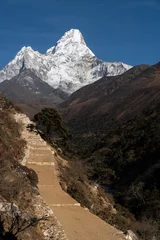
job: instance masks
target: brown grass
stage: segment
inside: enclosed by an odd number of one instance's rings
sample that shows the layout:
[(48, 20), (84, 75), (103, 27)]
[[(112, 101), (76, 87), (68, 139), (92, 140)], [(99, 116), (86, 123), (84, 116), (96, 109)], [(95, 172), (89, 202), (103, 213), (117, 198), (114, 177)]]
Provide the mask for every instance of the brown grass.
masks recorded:
[(114, 201), (111, 195), (106, 193), (100, 186), (96, 187), (94, 183), (89, 180), (88, 179), (85, 171), (85, 167), (83, 163), (82, 162), (78, 160), (73, 160), (75, 161), (71, 161), (64, 165), (62, 161), (59, 161), (60, 181), (63, 190), (67, 192), (83, 206), (86, 207), (92, 212), (107, 222), (109, 222), (112, 217), (112, 215), (114, 215), (116, 211), (113, 207), (114, 203)]

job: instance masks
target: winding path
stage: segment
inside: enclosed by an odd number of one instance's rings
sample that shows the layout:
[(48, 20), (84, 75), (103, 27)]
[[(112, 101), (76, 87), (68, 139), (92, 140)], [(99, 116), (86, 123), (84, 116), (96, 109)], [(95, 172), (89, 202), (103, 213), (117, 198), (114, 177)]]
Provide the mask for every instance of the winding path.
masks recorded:
[[(43, 198), (53, 211), (55, 215), (61, 224), (69, 240), (120, 240), (124, 239), (121, 233), (116, 229), (88, 211), (80, 206), (80, 204), (71, 197), (65, 192), (61, 189), (56, 173), (54, 164), (56, 160), (54, 155), (54, 151), (39, 136), (29, 132), (24, 128), (23, 132), (23, 136), (26, 140), (28, 145), (28, 151), (25, 158), (23, 162), (26, 166), (35, 170), (39, 178), (39, 182), (38, 186), (40, 191), (40, 193)], [(27, 124), (29, 120), (25, 115), (21, 116), (21, 121), (26, 124)]]

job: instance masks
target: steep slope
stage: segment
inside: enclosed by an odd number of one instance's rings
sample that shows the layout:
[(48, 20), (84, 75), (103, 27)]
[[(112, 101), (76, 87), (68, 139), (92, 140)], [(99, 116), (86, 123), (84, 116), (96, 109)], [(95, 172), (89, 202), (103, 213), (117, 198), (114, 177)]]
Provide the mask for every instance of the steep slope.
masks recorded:
[[(15, 109), (12, 103), (0, 95), (0, 169), (0, 240), (21, 240), (19, 239), (28, 240), (26, 239), (34, 240), (48, 240), (52, 238), (55, 239), (59, 232), (63, 233), (63, 232), (52, 212), (39, 195), (39, 192), (37, 187), (38, 179), (37, 175), (33, 170), (23, 166), (19, 163), (27, 156), (26, 144), (27, 145), (23, 135), (21, 135), (23, 127), (21, 123), (17, 121), (17, 116), (21, 115)], [(44, 216), (51, 218), (39, 222)], [(49, 231), (48, 238), (45, 234), (45, 230)], [(63, 240), (67, 238), (57, 238)], [(39, 223), (38, 229), (36, 222)]]
[(70, 31), (66, 32), (62, 38), (57, 42), (56, 46), (49, 49), (45, 54), (41, 54), (30, 47), (23, 47), (13, 60), (0, 72), (0, 81), (9, 80), (13, 77), (17, 75), (25, 69), (29, 69), (33, 72), (40, 78), (56, 89), (60, 89), (70, 94), (81, 87), (93, 82), (99, 79), (104, 76), (112, 76), (119, 75), (123, 73), (132, 67), (123, 63), (119, 62), (108, 63), (98, 59), (87, 46), (82, 35), (79, 30), (71, 29)]
[(31, 104), (33, 105), (38, 104), (36, 105), (45, 104), (51, 104), (63, 101), (68, 96), (63, 91), (59, 90), (54, 90), (50, 85), (43, 81), (38, 77), (31, 71), (31, 70), (27, 69), (18, 74), (18, 75), (14, 77), (9, 81), (6, 80), (1, 83), (0, 84), (0, 92), (2, 92), (7, 98), (11, 100), (16, 104)]
[[(59, 106), (62, 112), (64, 117), (68, 124), (74, 134), (83, 134), (100, 132), (107, 131), (110, 127), (115, 121), (124, 121), (133, 117), (140, 113), (147, 108), (152, 108), (160, 101), (160, 97), (159, 93), (160, 89), (160, 63), (149, 67), (145, 65), (138, 68), (139, 70), (137, 71), (137, 67), (133, 68), (121, 76), (112, 77), (106, 80), (102, 79), (94, 83), (79, 90), (69, 97), (66, 102), (63, 103)], [(135, 70), (136, 75), (132, 74)]]
[(80, 158), (83, 166), (87, 166), (87, 173), (90, 179), (103, 186), (105, 190), (113, 195), (117, 203), (126, 208), (134, 215), (138, 222), (135, 230), (141, 239), (151, 239), (156, 236), (159, 240), (160, 196), (159, 178), (160, 160), (160, 126), (159, 122), (160, 116), (160, 63), (153, 66), (141, 66), (132, 69), (120, 76), (116, 77), (112, 77), (107, 80), (102, 79), (77, 91), (69, 97), (66, 102), (61, 104), (63, 114), (67, 121), (72, 134), (72, 138), (65, 153), (70, 157), (76, 156)]
[[(84, 239), (91, 240), (99, 240), (97, 239), (106, 240), (106, 236), (108, 240), (121, 240), (125, 239), (123, 233), (119, 231), (115, 228), (105, 222), (90, 212), (86, 209), (80, 206), (80, 204), (71, 197), (65, 192), (61, 188), (58, 178), (56, 174), (56, 164), (60, 157), (55, 154), (56, 149), (53, 149), (48, 145), (46, 143), (39, 135), (36, 135), (24, 129), (25, 139), (28, 145), (30, 153), (27, 159), (26, 163), (27, 167), (31, 168), (38, 173), (39, 181), (38, 187), (42, 196), (53, 211), (55, 215), (61, 224), (69, 240), (80, 240)], [(25, 115), (22, 119), (25, 124), (26, 119)], [(60, 238), (52, 238), (58, 240), (62, 238)], [(65, 160), (62, 161), (65, 162)]]
[[(134, 91), (133, 84), (138, 90), (142, 80), (136, 80), (137, 77), (139, 79), (139, 75), (149, 68), (149, 65), (140, 65), (135, 67), (134, 67), (126, 72), (120, 76), (110, 77), (105, 77), (97, 81), (92, 84), (86, 86), (73, 93), (66, 101), (59, 105), (59, 108), (63, 110), (64, 116), (66, 120), (77, 119), (86, 117), (88, 119), (92, 118), (93, 114), (95, 116), (102, 115), (108, 113), (108, 110), (113, 108), (113, 105), (120, 104), (120, 97), (125, 98), (125, 94), (130, 95)], [(125, 93), (126, 88), (131, 90)], [(147, 77), (147, 71), (146, 75)], [(145, 85), (145, 80), (144, 83)]]

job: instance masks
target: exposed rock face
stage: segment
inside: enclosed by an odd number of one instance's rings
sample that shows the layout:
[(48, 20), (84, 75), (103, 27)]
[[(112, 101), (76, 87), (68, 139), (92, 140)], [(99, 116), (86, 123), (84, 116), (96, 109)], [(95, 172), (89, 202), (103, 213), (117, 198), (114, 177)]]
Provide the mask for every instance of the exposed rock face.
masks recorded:
[(126, 239), (129, 240), (138, 240), (137, 236), (130, 230), (127, 231)]
[(62, 38), (58, 41), (55, 47), (51, 47), (46, 53), (45, 55), (33, 50), (31, 47), (24, 47), (20, 50), (16, 56), (0, 73), (0, 82), (5, 80), (9, 80), (13, 77), (17, 75), (25, 69), (30, 69), (37, 76), (50, 85), (55, 89), (60, 89), (66, 93), (70, 94), (80, 88), (99, 79), (104, 76), (112, 76), (119, 75), (123, 73), (132, 67), (121, 62), (115, 62), (111, 63), (107, 62), (104, 62), (96, 57), (93, 53), (87, 46), (82, 35), (79, 30), (71, 29), (70, 31), (66, 32)]
[[(31, 201), (33, 208), (31, 213), (31, 209), (29, 209), (25, 212), (20, 210), (18, 206), (14, 203), (12, 204), (8, 202), (0, 196), (0, 212), (1, 220), (4, 221), (4, 227), (5, 231), (9, 231), (10, 228), (13, 222), (14, 219), (15, 221), (15, 225), (12, 232), (16, 232), (16, 222), (17, 224), (16, 219), (19, 219), (20, 223), (22, 226), (20, 230), (24, 228), (30, 224), (32, 215), (38, 219), (40, 219), (44, 217), (44, 220), (39, 221), (38, 225), (43, 234), (43, 238), (35, 238), (38, 239), (52, 240), (50, 239), (59, 240), (67, 240), (67, 238), (63, 230), (62, 231), (62, 227), (54, 215), (53, 212), (46, 204), (40, 196), (34, 196), (32, 200)], [(30, 227), (29, 227), (24, 231), (21, 231), (23, 232), (17, 235), (21, 237), (25, 240), (28, 233), (28, 236), (32, 237), (32, 233), (30, 231)], [(34, 208), (34, 213), (33, 211)], [(24, 222), (23, 224), (21, 223)]]
[(36, 213), (39, 218), (43, 216), (44, 216), (48, 219), (47, 220), (39, 222), (39, 227), (41, 230), (44, 236), (44, 239), (47, 240), (67, 240), (67, 237), (64, 231), (63, 230), (61, 225), (55, 216), (53, 212), (50, 208), (51, 207), (47, 206), (43, 199), (39, 196), (38, 196), (34, 199), (33, 200), (33, 205)]

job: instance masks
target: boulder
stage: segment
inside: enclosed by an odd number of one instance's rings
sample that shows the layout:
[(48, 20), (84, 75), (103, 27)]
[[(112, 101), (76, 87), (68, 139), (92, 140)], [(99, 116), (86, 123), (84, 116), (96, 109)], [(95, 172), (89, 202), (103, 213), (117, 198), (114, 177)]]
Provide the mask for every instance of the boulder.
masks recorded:
[(127, 231), (126, 239), (129, 240), (138, 240), (138, 238), (135, 233), (134, 233), (130, 230)]

